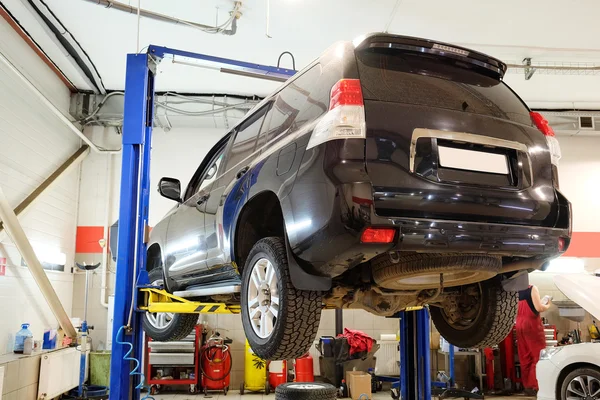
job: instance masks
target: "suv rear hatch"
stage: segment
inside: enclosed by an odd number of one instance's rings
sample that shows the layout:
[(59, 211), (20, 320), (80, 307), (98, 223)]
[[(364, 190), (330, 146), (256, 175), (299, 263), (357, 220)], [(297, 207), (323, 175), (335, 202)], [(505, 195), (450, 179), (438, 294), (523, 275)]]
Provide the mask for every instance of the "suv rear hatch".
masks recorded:
[(485, 55), (461, 48), (420, 39), (386, 35), (373, 35), (359, 44), (355, 51), (364, 100), (367, 132), (366, 147), (367, 170), (373, 186), (375, 212), (382, 216), (554, 226), (558, 216), (550, 151), (545, 135), (534, 126), (529, 110), (522, 100), (501, 80), (506, 68), (503, 63)]

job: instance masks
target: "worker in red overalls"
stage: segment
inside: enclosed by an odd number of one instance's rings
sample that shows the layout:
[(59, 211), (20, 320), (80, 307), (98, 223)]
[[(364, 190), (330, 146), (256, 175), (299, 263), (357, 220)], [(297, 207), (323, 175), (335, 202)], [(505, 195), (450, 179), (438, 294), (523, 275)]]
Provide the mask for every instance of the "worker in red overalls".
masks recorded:
[(545, 337), (543, 325), (541, 320), (540, 313), (546, 311), (550, 305), (550, 300), (548, 299), (547, 304), (543, 304), (537, 287), (530, 285), (527, 289), (520, 291), (516, 324), (518, 353), (521, 367), (521, 378), (526, 394), (531, 395), (536, 395), (538, 388), (538, 384), (536, 376), (536, 365), (539, 360), (541, 350), (545, 349)]

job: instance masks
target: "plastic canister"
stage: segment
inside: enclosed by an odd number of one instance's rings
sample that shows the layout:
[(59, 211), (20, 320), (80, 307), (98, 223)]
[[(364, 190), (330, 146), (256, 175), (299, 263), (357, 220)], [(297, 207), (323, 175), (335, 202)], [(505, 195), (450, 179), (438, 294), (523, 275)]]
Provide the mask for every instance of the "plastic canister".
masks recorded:
[(29, 337), (33, 337), (33, 336), (32, 332), (28, 329), (30, 325), (29, 323), (23, 323), (21, 326), (21, 330), (18, 331), (15, 336), (14, 353), (23, 353), (24, 349), (25, 341), (25, 339)]
[(307, 354), (302, 357), (295, 360), (295, 382), (314, 382), (313, 358), (309, 355), (311, 354)]
[(32, 336), (28, 336), (30, 337), (25, 338), (24, 343), (23, 355), (30, 355), (32, 354), (34, 345), (34, 341)]

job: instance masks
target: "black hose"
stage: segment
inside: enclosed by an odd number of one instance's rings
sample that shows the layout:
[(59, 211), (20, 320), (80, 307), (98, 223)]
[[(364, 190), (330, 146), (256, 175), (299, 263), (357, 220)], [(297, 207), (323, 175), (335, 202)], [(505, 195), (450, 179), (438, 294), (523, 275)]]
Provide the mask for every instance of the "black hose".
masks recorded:
[(295, 59), (292, 53), (288, 51), (285, 51), (281, 53), (278, 59), (277, 66), (277, 68), (280, 68), (280, 62), (283, 55), (287, 54), (291, 57), (292, 61), (292, 69), (295, 70), (296, 70), (295, 63)]
[[(202, 363), (202, 359), (206, 352), (212, 350), (217, 350), (220, 348), (217, 346), (206, 346), (202, 351), (200, 355), (200, 367), (202, 375), (207, 379), (211, 381), (218, 381), (224, 379), (231, 374), (232, 366), (232, 361), (231, 359), (228, 371), (224, 375), (219, 378), (213, 378), (208, 376), (204, 370)], [(228, 346), (223, 346), (223, 355), (227, 354), (228, 357), (231, 358), (230, 352)], [(207, 359), (210, 363), (213, 360), (207, 356)], [(221, 362), (222, 364), (226, 359), (224, 356)], [(214, 357), (214, 354), (211, 356)]]

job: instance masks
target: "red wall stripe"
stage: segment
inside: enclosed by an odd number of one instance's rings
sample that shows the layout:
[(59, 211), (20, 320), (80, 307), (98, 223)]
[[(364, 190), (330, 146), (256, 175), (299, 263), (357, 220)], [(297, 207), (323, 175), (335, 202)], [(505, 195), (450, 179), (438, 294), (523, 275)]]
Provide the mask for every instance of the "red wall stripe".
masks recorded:
[(573, 233), (570, 245), (564, 256), (571, 257), (582, 257), (591, 258), (600, 257), (600, 232), (573, 232)]
[(77, 226), (76, 247), (76, 253), (102, 253), (102, 248), (98, 242), (103, 238), (104, 228), (101, 226)]

